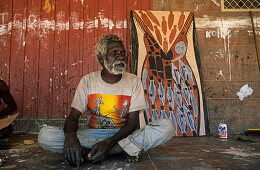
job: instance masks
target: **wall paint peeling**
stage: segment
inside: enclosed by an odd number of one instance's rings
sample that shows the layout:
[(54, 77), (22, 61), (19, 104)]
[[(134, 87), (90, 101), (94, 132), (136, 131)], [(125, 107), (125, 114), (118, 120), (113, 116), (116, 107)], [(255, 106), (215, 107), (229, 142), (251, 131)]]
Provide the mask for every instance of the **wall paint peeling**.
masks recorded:
[(2, 18), (2, 22), (0, 26), (0, 35), (7, 34), (12, 28), (12, 23), (10, 22), (6, 24), (5, 23), (5, 18), (9, 17), (8, 16), (8, 13), (0, 13), (0, 17)]
[[(22, 21), (14, 19), (14, 21), (7, 24), (3, 24), (3, 21), (0, 27), (0, 35), (3, 35), (11, 32), (12, 27), (24, 30), (26, 29), (26, 23), (28, 28), (34, 30), (36, 32), (37, 28), (41, 28), (42, 32), (43, 35), (48, 34), (50, 30), (54, 31), (55, 30), (60, 31), (72, 29), (77, 30), (81, 29), (80, 30), (84, 29), (84, 26), (87, 30), (87, 32), (91, 32), (90, 28), (91, 29), (96, 28), (109, 28), (111, 31), (113, 28), (122, 29), (126, 29), (127, 27), (127, 20), (120, 20), (114, 21), (111, 19), (105, 17), (104, 15), (104, 11), (100, 11), (99, 13), (98, 11), (98, 16), (93, 20), (89, 20), (85, 22), (81, 21), (78, 20), (78, 16), (77, 13), (72, 13), (71, 20), (71, 26), (69, 21), (62, 21), (62, 18), (64, 18), (64, 13), (62, 12), (58, 13), (57, 18), (57, 22), (54, 21), (56, 20), (40, 20), (37, 16), (32, 14), (27, 18), (29, 19), (23, 19)], [(5, 13), (1, 13), (0, 16), (6, 15), (5, 14)]]
[(220, 4), (215, 0), (211, 0), (215, 5), (220, 6)]
[[(236, 19), (232, 18), (224, 18), (226, 19), (220, 18), (214, 18), (204, 14), (202, 18), (196, 18), (195, 21), (197, 30), (198, 29), (210, 29), (206, 31), (205, 36), (206, 38), (210, 38), (214, 37), (219, 38), (224, 40), (224, 51), (227, 55), (228, 68), (229, 72), (229, 81), (233, 80), (232, 79), (232, 72), (231, 59), (233, 55), (232, 54), (230, 50), (230, 46), (231, 40), (230, 42), (231, 37), (236, 36), (234, 37), (238, 36), (239, 30), (240, 29), (249, 29), (251, 30), (247, 30), (248, 34), (252, 37), (252, 25), (251, 20), (248, 16), (247, 18), (243, 17), (237, 17)], [(254, 24), (258, 26), (259, 26), (259, 24), (257, 25), (256, 19)], [(257, 33), (259, 34), (259, 30)]]
[[(251, 30), (246, 31), (249, 33), (249, 36), (254, 36), (253, 31)], [(258, 35), (260, 35), (260, 31), (256, 30), (255, 29), (255, 34)]]
[(221, 76), (225, 81), (225, 78), (222, 71), (221, 69), (217, 75)]
[[(224, 28), (228, 29), (235, 28), (245, 28), (252, 27), (251, 20), (249, 17), (245, 18), (246, 17), (236, 17), (236, 19), (232, 18), (224, 18), (226, 19), (220, 18), (215, 18), (207, 15), (203, 15), (203, 18), (195, 18), (196, 27), (197, 29), (214, 28), (220, 28), (218, 29)], [(256, 27), (259, 27), (260, 25), (260, 23), (257, 24), (256, 19), (254, 21)]]
[[(214, 36), (220, 38), (224, 38), (229, 35), (232, 29), (248, 29), (249, 35), (252, 35), (252, 25), (251, 20), (250, 18), (238, 17), (236, 19), (232, 18), (228, 19), (218, 18), (214, 18), (207, 15), (204, 15), (203, 18), (196, 18), (195, 21), (197, 30), (198, 29), (211, 29), (211, 30), (206, 32), (206, 38), (210, 38), (210, 36)], [(254, 25), (255, 23), (256, 27), (260, 27), (260, 22), (256, 22), (256, 20), (260, 19), (260, 18), (258, 18), (254, 20)], [(256, 31), (258, 35), (259, 33), (260, 35), (260, 31)], [(238, 32), (238, 30), (235, 31)]]

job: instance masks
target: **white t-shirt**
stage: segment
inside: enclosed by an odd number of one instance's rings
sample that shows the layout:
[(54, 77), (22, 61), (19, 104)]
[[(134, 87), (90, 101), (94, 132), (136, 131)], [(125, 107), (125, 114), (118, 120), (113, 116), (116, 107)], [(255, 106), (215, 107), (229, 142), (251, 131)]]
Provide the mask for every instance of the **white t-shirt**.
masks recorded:
[(130, 73), (124, 72), (120, 81), (116, 83), (112, 84), (105, 82), (101, 77), (101, 70), (94, 72), (90, 73), (82, 77), (78, 86), (73, 100), (71, 106), (72, 107), (78, 110), (82, 113), (88, 112), (89, 113), (87, 118), (88, 122), (88, 126), (91, 128), (100, 128), (104, 129), (109, 128), (119, 128), (123, 126), (127, 120), (127, 114), (130, 112), (143, 110), (146, 108), (143, 88), (141, 82), (137, 76)]

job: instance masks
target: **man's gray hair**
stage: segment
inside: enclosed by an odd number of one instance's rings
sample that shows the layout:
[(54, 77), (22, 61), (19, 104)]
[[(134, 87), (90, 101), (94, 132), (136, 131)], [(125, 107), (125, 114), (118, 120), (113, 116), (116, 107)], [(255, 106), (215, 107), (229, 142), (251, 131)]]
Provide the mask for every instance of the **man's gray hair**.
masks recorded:
[(112, 41), (119, 42), (124, 46), (124, 44), (123, 40), (118, 37), (117, 35), (113, 34), (106, 34), (108, 35), (104, 35), (97, 43), (95, 47), (95, 53), (97, 57), (100, 56), (104, 57), (103, 58), (104, 60), (107, 54), (107, 48), (108, 42)]

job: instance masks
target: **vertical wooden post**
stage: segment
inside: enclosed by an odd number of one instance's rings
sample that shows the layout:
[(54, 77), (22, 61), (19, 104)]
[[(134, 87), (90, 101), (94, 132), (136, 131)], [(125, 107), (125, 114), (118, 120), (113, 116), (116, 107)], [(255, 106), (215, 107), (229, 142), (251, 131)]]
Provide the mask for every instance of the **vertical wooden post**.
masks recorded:
[(260, 73), (260, 56), (259, 52), (258, 45), (256, 37), (255, 29), (254, 24), (252, 13), (252, 11), (250, 11), (250, 13), (252, 25), (254, 38), (256, 48), (256, 52), (258, 61), (258, 65), (259, 71)]

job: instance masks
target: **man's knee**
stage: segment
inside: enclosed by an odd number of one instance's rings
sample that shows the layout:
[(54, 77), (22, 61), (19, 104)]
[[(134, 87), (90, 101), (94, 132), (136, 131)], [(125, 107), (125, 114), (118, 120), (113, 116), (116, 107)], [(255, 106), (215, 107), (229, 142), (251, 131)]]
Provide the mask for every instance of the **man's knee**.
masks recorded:
[(46, 126), (42, 127), (38, 135), (38, 142), (41, 144), (49, 144), (53, 142), (57, 137), (57, 133), (61, 133), (59, 132), (62, 130), (56, 127), (49, 126)]
[(164, 122), (162, 123), (165, 128), (165, 131), (166, 135), (173, 135), (175, 131), (175, 127), (173, 121), (170, 119), (160, 119)]
[(40, 131), (38, 137), (38, 143), (45, 149), (53, 152), (57, 152), (61, 153), (63, 152), (64, 140), (64, 133), (62, 129), (63, 128), (48, 126), (44, 126)]
[(47, 126), (43, 126), (45, 127), (42, 127), (38, 135), (38, 143), (43, 144), (44, 143), (48, 143), (49, 137), (47, 136), (52, 134), (49, 133), (49, 130)]
[(170, 119), (161, 119), (151, 122), (151, 125), (154, 126), (160, 126), (160, 130), (161, 128), (165, 136), (173, 136), (175, 132), (175, 127), (173, 121)]

